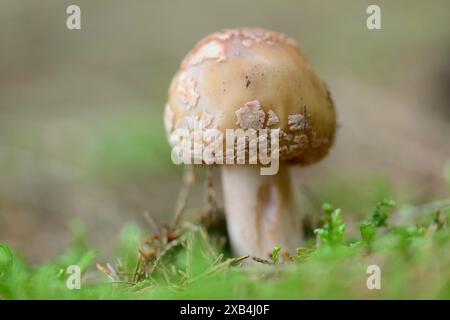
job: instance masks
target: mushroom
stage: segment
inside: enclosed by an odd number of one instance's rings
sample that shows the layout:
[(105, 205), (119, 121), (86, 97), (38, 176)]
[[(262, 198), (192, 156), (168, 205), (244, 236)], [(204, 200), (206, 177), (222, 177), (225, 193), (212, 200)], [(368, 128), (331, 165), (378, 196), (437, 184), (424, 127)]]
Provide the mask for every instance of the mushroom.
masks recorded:
[[(214, 33), (201, 40), (184, 59), (169, 88), (169, 97), (165, 109), (165, 126), (172, 145), (177, 144), (174, 135), (177, 129), (186, 129), (193, 142), (204, 146), (211, 142), (193, 133), (195, 128), (216, 130), (225, 136), (225, 129), (260, 129), (279, 130), (279, 169), (276, 175), (261, 175), (260, 165), (244, 164), (222, 164), (222, 178), (225, 211), (230, 242), (234, 253), (239, 256), (248, 254), (266, 258), (276, 244), (291, 253), (302, 243), (302, 216), (295, 204), (289, 170), (290, 165), (309, 165), (325, 157), (333, 142), (336, 125), (334, 106), (327, 88), (313, 72), (295, 41), (282, 34), (260, 29), (240, 28)], [(211, 164), (203, 159), (197, 159), (200, 154), (193, 151), (194, 163)]]

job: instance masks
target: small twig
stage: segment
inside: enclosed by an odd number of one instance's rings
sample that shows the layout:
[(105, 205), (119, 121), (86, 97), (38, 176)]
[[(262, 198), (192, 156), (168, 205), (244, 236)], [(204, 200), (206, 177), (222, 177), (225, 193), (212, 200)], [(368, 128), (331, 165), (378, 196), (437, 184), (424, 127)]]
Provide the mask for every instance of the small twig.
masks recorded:
[(256, 262), (264, 264), (272, 265), (276, 264), (274, 262), (266, 259), (264, 259), (257, 257), (252, 257), (252, 260), (256, 261)]
[(106, 266), (111, 273), (112, 275), (115, 280), (120, 280), (120, 278), (117, 272), (112, 265), (108, 262), (107, 264), (106, 262)]
[(167, 245), (169, 242), (169, 237), (168, 230), (165, 228), (163, 228), (162, 231), (161, 240), (163, 244), (163, 246)]
[(172, 224), (172, 228), (175, 229), (178, 225), (184, 215), (187, 204), (190, 189), (195, 182), (195, 177), (193, 169), (193, 166), (185, 166), (185, 170), (183, 180), (183, 184), (177, 200), (176, 210), (174, 218)]
[(215, 256), (216, 253), (212, 245), (211, 246), (211, 241), (209, 236), (205, 229), (200, 225), (196, 225), (189, 222), (187, 222), (183, 225), (187, 228), (193, 231), (194, 232), (198, 232), (201, 236), (203, 239), (207, 249), (209, 255), (214, 256)]
[(154, 216), (151, 216), (149, 212), (145, 211), (143, 214), (143, 215), (145, 219), (149, 224), (151, 228), (152, 232), (152, 234), (158, 237), (160, 235), (159, 233), (159, 229), (157, 224), (153, 217)]
[(232, 259), (234, 261), (231, 261), (231, 265), (235, 265), (243, 261), (244, 260), (248, 259), (250, 256), (251, 255), (247, 255), (243, 256)]
[(150, 277), (153, 273), (158, 265), (163, 256), (169, 251), (175, 247), (181, 244), (185, 239), (180, 237), (180, 238), (177, 239), (172, 241), (165, 246), (160, 252), (156, 258), (151, 268), (148, 273), (148, 277)]
[(109, 262), (105, 267), (100, 264), (99, 265), (97, 262), (96, 267), (99, 271), (103, 273), (112, 281), (116, 281), (118, 280), (115, 276), (109, 266), (108, 268)]
[(186, 253), (186, 268), (185, 272), (186, 272), (188, 278), (190, 278), (192, 274), (191, 265), (192, 261), (191, 260), (192, 248), (193, 238), (193, 234), (190, 234), (183, 245), (185, 247)]
[(133, 282), (136, 283), (139, 279), (139, 273), (143, 258), (141, 251), (139, 251), (139, 258), (137, 263), (136, 266), (133, 276)]

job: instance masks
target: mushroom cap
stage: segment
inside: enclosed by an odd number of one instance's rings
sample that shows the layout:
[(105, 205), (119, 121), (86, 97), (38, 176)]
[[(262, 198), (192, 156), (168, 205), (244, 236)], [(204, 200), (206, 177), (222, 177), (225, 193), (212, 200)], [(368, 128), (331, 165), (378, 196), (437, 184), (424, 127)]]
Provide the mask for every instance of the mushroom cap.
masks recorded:
[(255, 28), (239, 28), (214, 33), (201, 40), (183, 60), (171, 83), (164, 117), (166, 129), (169, 137), (176, 128), (192, 130), (195, 124), (206, 129), (214, 128), (225, 132), (226, 129), (280, 129), (280, 160), (306, 165), (318, 161), (326, 155), (335, 137), (336, 117), (333, 102), (327, 89), (311, 69), (295, 41), (282, 34)]

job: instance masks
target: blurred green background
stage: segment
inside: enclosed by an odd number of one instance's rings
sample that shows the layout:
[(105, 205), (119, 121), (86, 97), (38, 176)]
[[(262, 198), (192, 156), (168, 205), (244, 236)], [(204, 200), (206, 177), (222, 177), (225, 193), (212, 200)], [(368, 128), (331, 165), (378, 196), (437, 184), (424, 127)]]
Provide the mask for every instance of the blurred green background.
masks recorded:
[[(46, 0), (1, 0), (0, 8), (0, 241), (7, 243), (33, 261), (38, 262), (54, 256), (71, 241), (66, 222), (76, 219), (86, 225), (88, 238), (106, 257), (114, 246), (121, 226), (130, 221), (144, 225), (143, 212), (148, 211), (160, 220), (171, 217), (181, 180), (181, 168), (172, 164), (163, 126), (162, 116), (168, 85), (182, 58), (199, 39), (214, 31), (239, 26), (255, 26), (286, 33), (298, 41), (318, 75), (328, 83), (336, 104), (340, 126), (335, 146), (326, 159), (314, 166), (293, 169), (293, 177), (306, 211), (313, 212), (314, 202), (330, 201), (357, 218), (378, 199), (387, 196), (396, 198), (400, 202), (415, 204), (448, 197), (448, 188), (443, 177), (450, 155), (450, 2), (446, 0), (422, 1), (367, 1), (357, 0), (327, 1), (307, 0), (192, 1)], [(366, 27), (366, 9), (369, 4), (379, 4), (381, 8), (382, 30), (369, 31)], [(82, 30), (66, 30), (66, 6), (77, 3), (81, 8)], [(202, 192), (198, 187), (190, 206), (201, 206)]]

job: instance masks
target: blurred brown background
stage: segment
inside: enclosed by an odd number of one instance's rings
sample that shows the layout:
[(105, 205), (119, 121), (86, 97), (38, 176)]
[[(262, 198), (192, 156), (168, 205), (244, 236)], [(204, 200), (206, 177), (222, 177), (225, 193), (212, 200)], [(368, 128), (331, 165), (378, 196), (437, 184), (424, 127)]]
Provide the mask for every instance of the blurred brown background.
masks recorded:
[[(448, 190), (443, 177), (444, 168), (450, 157), (450, 1), (372, 1), (350, 0), (337, 1), (297, 0), (204, 1), (34, 0), (1, 0), (0, 8), (0, 241), (7, 243), (33, 261), (40, 261), (54, 256), (71, 241), (67, 222), (76, 219), (86, 226), (89, 241), (104, 255), (110, 254), (122, 226), (130, 221), (145, 226), (142, 216), (144, 210), (161, 219), (170, 217), (180, 185), (182, 170), (171, 163), (162, 122), (162, 112), (169, 82), (183, 57), (200, 38), (219, 29), (241, 26), (256, 26), (283, 32), (298, 40), (318, 75), (328, 83), (338, 110), (340, 127), (336, 144), (328, 158), (315, 166), (294, 169), (294, 180), (308, 187), (309, 199), (328, 200), (343, 208), (347, 217), (364, 215), (378, 197), (390, 196), (412, 204), (448, 197)], [(82, 30), (66, 30), (66, 7), (70, 4), (80, 5), (82, 13)], [(382, 30), (369, 31), (366, 27), (366, 9), (369, 4), (379, 4), (381, 8)], [(190, 206), (201, 206), (201, 187)]]

